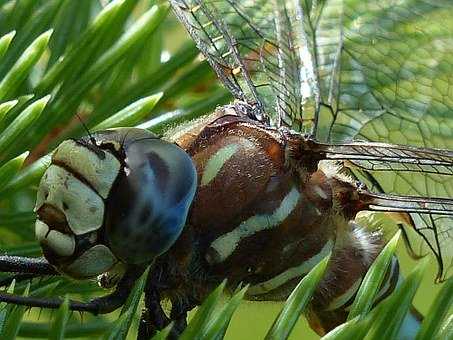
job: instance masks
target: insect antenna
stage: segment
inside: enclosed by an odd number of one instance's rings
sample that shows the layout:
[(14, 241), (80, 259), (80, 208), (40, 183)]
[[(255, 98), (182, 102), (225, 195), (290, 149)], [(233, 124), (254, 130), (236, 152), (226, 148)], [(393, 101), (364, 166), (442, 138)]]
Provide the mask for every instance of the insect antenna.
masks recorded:
[(84, 122), (80, 115), (77, 112), (75, 113), (78, 119), (82, 125), (84, 129), (89, 137), (90, 142), (94, 145), (96, 145), (96, 141), (92, 134), (91, 133), (87, 126)]

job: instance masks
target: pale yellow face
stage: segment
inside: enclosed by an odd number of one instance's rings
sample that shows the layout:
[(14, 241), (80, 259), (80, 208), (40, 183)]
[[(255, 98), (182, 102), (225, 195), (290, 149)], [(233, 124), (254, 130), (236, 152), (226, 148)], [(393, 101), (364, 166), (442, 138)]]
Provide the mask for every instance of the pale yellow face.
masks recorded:
[(97, 152), (72, 140), (68, 140), (62, 143), (56, 150), (52, 158), (52, 163), (41, 180), (38, 191), (35, 209), (38, 215), (35, 226), (36, 238), (43, 247), (46, 257), (58, 270), (76, 278), (84, 278), (96, 276), (107, 271), (115, 265), (118, 261), (107, 246), (98, 243), (98, 234), (103, 224), (105, 206), (104, 202), (119, 171), (121, 165), (114, 155), (107, 151)]

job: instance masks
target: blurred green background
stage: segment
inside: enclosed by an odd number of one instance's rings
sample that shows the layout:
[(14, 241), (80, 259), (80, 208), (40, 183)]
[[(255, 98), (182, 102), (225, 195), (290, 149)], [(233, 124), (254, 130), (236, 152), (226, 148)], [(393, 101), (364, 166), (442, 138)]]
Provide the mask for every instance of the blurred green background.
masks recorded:
[[(140, 124), (159, 133), (176, 124), (211, 111), (217, 106), (231, 101), (231, 97), (220, 85), (207, 64), (200, 56), (183, 28), (165, 7), (151, 8), (157, 2), (148, 0), (132, 1), (74, 0), (0, 0), (0, 119), (0, 161), (3, 166), (9, 159), (16, 159), (11, 171), (7, 172), (0, 188), (0, 250), (9, 254), (37, 256), (41, 253), (35, 241), (32, 210), (38, 181), (49, 159), (44, 156), (63, 139), (84, 134), (77, 113), (91, 129), (115, 113), (123, 112), (116, 121), (109, 122), (109, 126), (132, 126)], [(234, 316), (227, 334), (226, 339), (262, 339), (283, 305), (276, 303), (250, 303), (244, 302)], [(436, 271), (434, 260), (415, 298), (415, 305), (423, 314), (428, 310), (440, 286), (433, 283)], [(71, 293), (75, 296), (85, 298), (103, 293), (93, 282), (77, 283), (65, 280), (54, 289), (53, 294)], [(308, 327), (305, 320), (301, 318), (290, 339), (314, 339), (318, 338)], [(94, 320), (115, 320), (117, 314), (99, 317), (74, 313), (70, 322), (87, 324)], [(24, 315), (24, 320), (45, 322), (52, 317), (52, 312), (33, 309)], [(415, 264), (400, 246), (399, 253), (404, 274), (409, 272)], [(41, 98), (45, 98), (29, 116), (27, 120), (17, 122), (17, 118)], [(147, 108), (140, 100), (161, 92), (163, 96), (156, 105), (152, 100)], [(130, 103), (139, 103), (138, 108), (131, 107)], [(23, 161), (25, 170), (18, 171)], [(14, 122), (18, 123), (13, 129), (8, 130)], [(22, 332), (28, 330), (25, 323)]]

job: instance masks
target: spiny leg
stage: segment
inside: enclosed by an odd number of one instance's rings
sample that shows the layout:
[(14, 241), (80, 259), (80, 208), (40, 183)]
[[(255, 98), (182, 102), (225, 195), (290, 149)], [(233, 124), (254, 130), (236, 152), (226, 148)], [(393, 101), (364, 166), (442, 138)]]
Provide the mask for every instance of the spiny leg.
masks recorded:
[[(143, 272), (145, 268), (133, 266), (129, 268), (112, 293), (92, 300), (87, 302), (70, 301), (69, 309), (75, 311), (86, 311), (95, 314), (103, 314), (112, 312), (124, 304), (134, 284)], [(55, 309), (59, 308), (63, 301), (60, 299), (47, 299), (31, 297), (26, 297), (0, 292), (0, 302), (4, 302), (31, 307), (37, 307)]]
[(0, 257), (0, 272), (7, 272), (28, 274), (47, 275), (60, 275), (54, 268), (46, 259), (42, 257), (38, 258), (34, 258), (17, 256), (11, 256), (5, 255)]
[(0, 272), (8, 272), (17, 273), (17, 274), (1, 279), (0, 280), (0, 287), (9, 286), (13, 280), (19, 282), (45, 276), (56, 276), (60, 274), (47, 262), (47, 260), (41, 257), (39, 258), (34, 258), (15, 256), (0, 256)]
[(168, 340), (177, 340), (187, 326), (187, 312), (191, 310), (196, 305), (194, 304), (180, 301), (176, 302), (172, 302), (172, 307), (169, 319), (165, 314), (160, 303), (160, 297), (156, 290), (145, 292), (145, 307), (142, 313), (137, 339), (140, 340), (145, 339), (149, 339), (156, 334), (156, 332), (165, 328), (172, 320), (173, 326), (168, 336)]

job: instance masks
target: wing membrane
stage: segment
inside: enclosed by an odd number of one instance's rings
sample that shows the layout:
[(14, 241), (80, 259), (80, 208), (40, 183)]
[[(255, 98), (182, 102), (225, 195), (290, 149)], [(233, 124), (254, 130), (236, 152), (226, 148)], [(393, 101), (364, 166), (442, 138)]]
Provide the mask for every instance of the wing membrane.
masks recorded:
[(420, 172), (444, 175), (453, 175), (453, 152), (448, 150), (425, 148), (421, 148), (383, 143), (365, 142), (353, 142), (338, 144), (324, 144), (314, 142), (310, 147), (311, 151), (324, 159), (346, 161), (346, 165), (358, 167), (370, 171), (397, 171)]
[(406, 242), (413, 256), (417, 257), (426, 255), (428, 249), (433, 253), (438, 263), (438, 269), (437, 280), (441, 281), (450, 275), (453, 268), (453, 249), (452, 245), (453, 233), (452, 225), (453, 211), (453, 199), (431, 198), (421, 197), (378, 194), (365, 190), (359, 190), (362, 200), (369, 203), (367, 208), (372, 211), (395, 212), (404, 212), (410, 214), (411, 217), (409, 222), (419, 236), (418, 240), (413, 240), (408, 237), (407, 231), (404, 233)]
[[(453, 3), (448, 0), (423, 0), (378, 1), (333, 0), (306, 2), (317, 10), (318, 15), (309, 19), (316, 22), (309, 33), (313, 38), (313, 48), (321, 91), (321, 112), (319, 129), (317, 133), (318, 140), (340, 141), (357, 137), (378, 141), (431, 146), (436, 135), (451, 140), (453, 98), (448, 94), (453, 84), (452, 42), (453, 36)], [(442, 140), (438, 140), (438, 147), (444, 147)]]
[[(453, 149), (453, 2), (449, 0), (383, 0), (379, 1), (341, 0), (295, 1), (170, 0), (175, 12), (210, 63), (221, 80), (237, 99), (245, 101), (254, 106), (253, 114), (260, 120), (269, 121), (276, 126), (285, 125), (300, 132), (308, 132), (318, 140), (328, 144), (314, 143), (309, 151), (312, 156), (319, 159), (341, 160), (354, 169), (354, 173), (377, 191), (423, 198), (432, 205), (434, 197), (443, 197), (448, 200), (453, 197), (452, 152), (439, 149)], [(386, 196), (387, 211), (397, 208), (410, 213), (414, 227), (424, 244), (434, 252), (442, 269), (452, 264), (453, 220), (450, 216), (440, 216), (442, 208), (410, 210), (393, 196)], [(424, 149), (371, 142), (348, 142), (354, 139), (419, 146)], [(423, 247), (412, 246), (424, 255)], [(409, 205), (410, 198), (402, 202)]]
[[(316, 136), (316, 140), (330, 143), (318, 148), (324, 158), (343, 161), (373, 190), (389, 194), (394, 193), (423, 198), (427, 201), (440, 197), (450, 200), (453, 196), (453, 181), (451, 161), (451, 151), (443, 151), (439, 149), (453, 150), (453, 96), (449, 94), (453, 86), (453, 1), (420, 0), (380, 1), (331, 0), (303, 2), (309, 16), (305, 19), (307, 35), (311, 37), (311, 43), (320, 91), (320, 106)], [(452, 266), (453, 250), (453, 217), (444, 215), (441, 206), (436, 212), (425, 209), (410, 212), (413, 227), (419, 236), (416, 243), (411, 237), (411, 248), (419, 255), (425, 255), (428, 249), (432, 250), (439, 262), (440, 276), (445, 276)], [(419, 146), (424, 149), (392, 145), (382, 145), (364, 142), (348, 142), (355, 139)]]
[[(337, 144), (326, 144), (308, 140), (306, 149), (302, 152), (312, 158), (342, 161), (348, 167), (352, 169), (354, 174), (378, 193), (359, 189), (362, 201), (366, 203), (366, 209), (373, 211), (407, 213), (410, 226), (418, 234), (418, 238), (405, 238), (412, 255), (417, 258), (425, 255), (431, 250), (438, 262), (438, 270), (437, 280), (442, 280), (451, 274), (453, 266), (453, 194), (451, 190), (453, 182), (453, 151), (429, 148), (421, 148), (383, 143), (363, 142), (353, 142)], [(400, 195), (390, 194), (396, 192), (400, 193), (406, 188), (407, 195)]]
[[(184, 25), (223, 83), (237, 99), (246, 101), (256, 106), (256, 116), (277, 126), (284, 125), (301, 130), (305, 128), (313, 130), (313, 125), (319, 106), (318, 95), (319, 91), (313, 65), (313, 59), (303, 22), (304, 15), (302, 7), (291, 1), (266, 0), (224, 1), (170, 0), (175, 13)], [(305, 116), (301, 115), (305, 105)]]

